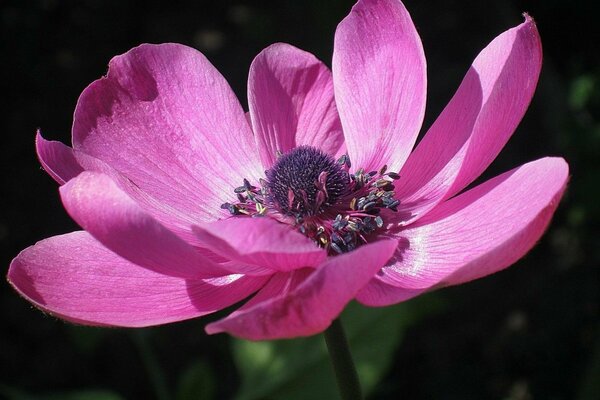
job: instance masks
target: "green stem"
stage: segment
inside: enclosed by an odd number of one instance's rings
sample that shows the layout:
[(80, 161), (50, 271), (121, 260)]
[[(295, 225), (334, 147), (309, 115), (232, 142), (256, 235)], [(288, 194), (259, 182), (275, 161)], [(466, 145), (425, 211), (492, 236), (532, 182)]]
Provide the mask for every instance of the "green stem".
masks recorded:
[(342, 400), (362, 400), (362, 395), (358, 375), (354, 365), (343, 327), (339, 318), (332, 322), (331, 326), (324, 332), (325, 339), (341, 396)]

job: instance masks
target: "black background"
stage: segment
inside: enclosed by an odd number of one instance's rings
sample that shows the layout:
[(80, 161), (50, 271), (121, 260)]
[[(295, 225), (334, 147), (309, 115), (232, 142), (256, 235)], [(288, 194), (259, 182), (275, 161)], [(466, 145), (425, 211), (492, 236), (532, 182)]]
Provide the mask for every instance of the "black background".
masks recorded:
[[(599, 394), (597, 381), (600, 359), (600, 339), (598, 335), (598, 291), (600, 188), (600, 80), (598, 10), (593, 1), (513, 1), (405, 0), (424, 43), (428, 64), (428, 100), (425, 127), (429, 126), (451, 96), (477, 53), (499, 33), (522, 22), (521, 12), (527, 11), (536, 19), (544, 48), (544, 65), (538, 89), (528, 113), (508, 145), (484, 176), (488, 177), (544, 155), (561, 155), (570, 162), (572, 176), (569, 189), (546, 236), (524, 260), (502, 273), (463, 286), (442, 290), (446, 311), (422, 321), (408, 332), (392, 368), (371, 398), (438, 399), (596, 399)], [(24, 248), (45, 237), (78, 229), (61, 207), (56, 184), (40, 168), (34, 152), (34, 133), (39, 126), (46, 138), (70, 143), (70, 129), (75, 102), (84, 87), (105, 73), (110, 58), (144, 42), (179, 42), (201, 49), (226, 78), (245, 105), (247, 71), (253, 57), (271, 42), (287, 42), (314, 53), (330, 66), (335, 27), (351, 8), (352, 1), (174, 1), (162, 3), (153, 1), (15, 1), (0, 2), (1, 44), (0, 63), (2, 184), (0, 188), (0, 263), (6, 272), (11, 259)], [(37, 394), (90, 387), (107, 387), (130, 399), (154, 398), (154, 391), (135, 349), (147, 342), (144, 331), (131, 335), (120, 330), (84, 333), (35, 310), (5, 283), (0, 286), (0, 384)], [(216, 376), (216, 398), (230, 398), (239, 382), (228, 348), (228, 336), (207, 337), (202, 331), (205, 319), (152, 328), (152, 343), (167, 373), (167, 384), (173, 383), (186, 360), (200, 356), (210, 361)]]

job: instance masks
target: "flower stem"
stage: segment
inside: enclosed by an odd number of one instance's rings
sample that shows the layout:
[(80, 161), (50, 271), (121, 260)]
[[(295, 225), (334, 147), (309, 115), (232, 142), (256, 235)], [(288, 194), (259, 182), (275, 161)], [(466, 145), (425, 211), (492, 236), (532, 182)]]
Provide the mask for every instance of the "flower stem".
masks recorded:
[(324, 333), (325, 339), (341, 396), (342, 400), (362, 400), (362, 395), (358, 375), (354, 365), (343, 327), (339, 318), (333, 321), (331, 325)]

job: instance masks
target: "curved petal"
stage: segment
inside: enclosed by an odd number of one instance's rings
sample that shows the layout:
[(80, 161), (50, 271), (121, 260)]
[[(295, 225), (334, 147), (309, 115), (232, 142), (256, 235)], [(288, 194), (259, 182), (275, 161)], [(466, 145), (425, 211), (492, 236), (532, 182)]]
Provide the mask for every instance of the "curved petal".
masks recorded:
[(146, 213), (107, 176), (96, 172), (85, 171), (61, 187), (60, 193), (65, 207), (73, 219), (105, 246), (127, 260), (162, 274), (187, 278), (206, 278), (231, 274), (215, 263), (199, 254), (196, 250), (167, 229)]
[[(61, 185), (85, 170), (101, 172), (107, 175), (129, 196), (136, 201), (143, 210), (148, 213), (166, 227), (176, 233), (190, 243), (194, 244), (195, 238), (191, 231), (191, 225), (197, 222), (197, 216), (184, 212), (179, 212), (168, 204), (163, 203), (142, 190), (119, 172), (100, 160), (80, 151), (76, 152), (71, 148), (59, 142), (45, 140), (38, 131), (36, 138), (36, 150), (41, 164), (46, 172), (50, 175)], [(214, 209), (220, 208), (215, 204)]]
[(272, 273), (276, 271), (289, 271), (304, 267), (315, 267), (322, 263), (327, 257), (326, 252), (305, 236), (296, 231), (288, 225), (280, 223), (268, 217), (258, 218), (241, 217), (237, 218), (234, 217), (192, 228), (203, 246), (220, 255), (235, 261), (267, 268)]
[(226, 81), (201, 53), (191, 48), (176, 44), (142, 45), (111, 60), (107, 76), (96, 81), (86, 88), (79, 99), (75, 112), (73, 130), (73, 146), (76, 151), (81, 151), (104, 162), (121, 173), (156, 201), (169, 206), (175, 214), (188, 215), (197, 222), (216, 220), (225, 214), (218, 206), (231, 198), (233, 188), (246, 178), (256, 181), (264, 174), (251, 130), (240, 105)]
[(379, 169), (383, 164), (387, 164), (390, 170), (397, 171), (402, 167), (414, 144), (423, 120), (426, 98), (426, 63), (421, 42), (408, 12), (399, 0), (362, 0), (355, 5), (350, 13), (339, 25), (336, 32), (332, 67), (336, 101), (344, 131), (346, 145), (351, 161), (356, 168), (363, 167), (366, 171)]
[(278, 43), (270, 46), (257, 55), (250, 68), (248, 84), (248, 99), (253, 128), (263, 164), (266, 169), (270, 168), (276, 159), (278, 151), (285, 153), (300, 145), (308, 145), (319, 148), (334, 156), (344, 142), (341, 125), (335, 106), (331, 73), (328, 68), (311, 54), (284, 43)]
[(38, 158), (44, 169), (55, 181), (61, 185), (73, 178), (83, 171), (83, 169), (76, 159), (73, 153), (73, 149), (57, 141), (48, 141), (42, 137), (40, 130), (36, 131), (36, 137), (35, 141)]
[(409, 158), (400, 173), (401, 177), (397, 185), (397, 197), (404, 206), (403, 211), (413, 214), (412, 220), (424, 214), (440, 202), (454, 195), (480, 175), (496, 156), (511, 136), (524, 114), (534, 93), (541, 67), (542, 57), (540, 40), (533, 20), (527, 16), (524, 23), (499, 35), (477, 56), (456, 93)]
[[(137, 203), (142, 210), (158, 221), (162, 225), (182, 238), (188, 243), (194, 245), (196, 240), (191, 228), (201, 217), (196, 214), (177, 208), (166, 202), (169, 199), (157, 199), (149, 194), (121, 173), (104, 162), (81, 151), (75, 151), (77, 160), (86, 171), (96, 172), (109, 176), (116, 185), (132, 199)], [(220, 205), (214, 204), (213, 209), (220, 209)]]
[(205, 315), (229, 306), (245, 298), (257, 290), (266, 282), (267, 278), (257, 278), (234, 275), (208, 280), (186, 280), (161, 274), (129, 262), (109, 251), (86, 232), (80, 231), (43, 240), (24, 250), (12, 261), (8, 275), (9, 281), (20, 294), (44, 311), (69, 321), (88, 325), (138, 327), (162, 324)]
[[(398, 243), (394, 240), (384, 240), (365, 245), (352, 252), (331, 258), (309, 275), (300, 283), (292, 276), (288, 282), (276, 282), (275, 286), (282, 289), (277, 293), (271, 285), (267, 285), (266, 289), (271, 297), (259, 294), (263, 301), (252, 301), (252, 307), (244, 307), (224, 319), (207, 325), (206, 330), (209, 334), (227, 332), (235, 336), (252, 340), (287, 338), (312, 335), (324, 331), (341, 312), (345, 306), (386, 262), (392, 255)], [(305, 274), (307, 271), (295, 271), (291, 274)]]
[(304, 268), (284, 273), (277, 273), (271, 276), (269, 280), (255, 295), (234, 312), (239, 313), (245, 311), (264, 301), (268, 301), (275, 297), (279, 297), (286, 296), (291, 293), (301, 284), (306, 280), (314, 270), (309, 268)]
[(375, 307), (385, 306), (400, 303), (425, 293), (428, 289), (408, 289), (391, 285), (376, 278), (374, 278), (360, 291), (356, 297), (357, 301), (366, 306)]
[(525, 255), (537, 242), (547, 227), (567, 184), (568, 176), (568, 164), (561, 158), (544, 158), (514, 169), (490, 180), (460, 195), (441, 204), (416, 223), (396, 235), (402, 238), (394, 262), (384, 268), (376, 279), (398, 288), (397, 294), (390, 290), (389, 299), (379, 296), (379, 305), (392, 304), (395, 296), (404, 295), (407, 290), (422, 290), (463, 283), (494, 273), (511, 265)]

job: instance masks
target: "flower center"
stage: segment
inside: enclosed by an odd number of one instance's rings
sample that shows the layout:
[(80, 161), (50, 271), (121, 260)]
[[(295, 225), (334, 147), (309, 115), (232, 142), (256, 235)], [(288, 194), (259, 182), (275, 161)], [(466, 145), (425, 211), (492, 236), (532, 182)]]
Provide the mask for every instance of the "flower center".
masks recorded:
[(350, 180), (348, 172), (330, 156), (315, 148), (308, 146), (301, 146), (284, 155), (280, 156), (271, 169), (266, 172), (268, 184), (269, 200), (284, 214), (300, 219), (321, 214), (324, 210), (334, 204), (347, 191)]
[(267, 215), (279, 221), (293, 226), (299, 231), (332, 254), (336, 254), (348, 252), (369, 241), (373, 236), (384, 232), (386, 228), (384, 210), (396, 212), (400, 202), (395, 197), (393, 181), (400, 178), (396, 172), (387, 172), (387, 166), (383, 166), (377, 171), (365, 172), (362, 168), (353, 173), (348, 173), (351, 166), (348, 156), (344, 155), (337, 161), (320, 150), (309, 146), (301, 146), (285, 154), (280, 156), (270, 170), (266, 171), (266, 179), (260, 179), (260, 187), (254, 186), (245, 178), (243, 185), (234, 189), (238, 202), (221, 204), (221, 208), (226, 209), (233, 215), (244, 215), (258, 217)]

